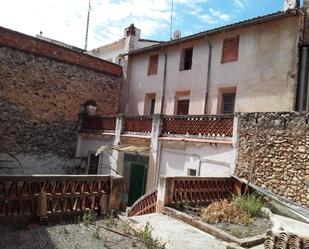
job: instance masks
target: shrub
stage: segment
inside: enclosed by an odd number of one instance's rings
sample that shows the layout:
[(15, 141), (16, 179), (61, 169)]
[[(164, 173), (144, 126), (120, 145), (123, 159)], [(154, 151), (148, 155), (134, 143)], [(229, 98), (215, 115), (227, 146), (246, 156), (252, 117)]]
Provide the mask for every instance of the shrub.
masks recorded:
[(203, 209), (201, 214), (202, 218), (205, 222), (211, 223), (215, 223), (224, 222), (235, 224), (247, 224), (245, 225), (252, 223), (252, 220), (244, 210), (232, 203), (227, 200), (221, 200), (223, 201), (214, 202), (207, 207), (208, 208)]
[(83, 216), (82, 219), (85, 226), (88, 226), (90, 223), (95, 221), (96, 220), (96, 216), (97, 216), (95, 212), (91, 210), (90, 211), (86, 211)]
[(251, 194), (253, 195), (243, 196), (233, 196), (233, 198), (232, 203), (237, 206), (243, 210), (251, 217), (259, 216), (261, 214), (261, 210), (264, 206), (263, 202), (261, 197), (260, 197), (255, 194)]

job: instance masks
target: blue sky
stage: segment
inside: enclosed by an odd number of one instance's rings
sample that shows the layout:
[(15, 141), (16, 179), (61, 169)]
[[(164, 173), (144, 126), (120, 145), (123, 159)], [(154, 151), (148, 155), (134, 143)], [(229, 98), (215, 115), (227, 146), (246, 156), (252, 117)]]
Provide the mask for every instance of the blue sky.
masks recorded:
[[(35, 35), (43, 30), (43, 35), (66, 43), (80, 47), (84, 47), (85, 30), (88, 4), (88, 0), (0, 0), (0, 25), (15, 30), (31, 35)], [(89, 49), (94, 48), (119, 39), (123, 36), (123, 29), (131, 23), (133, 23), (142, 30), (142, 38), (161, 40), (168, 40), (170, 35), (169, 27), (170, 27), (171, 0), (91, 0), (92, 7), (91, 12), (89, 35)], [(173, 30), (181, 30), (183, 36), (248, 19), (258, 16), (267, 14), (279, 11), (283, 9), (284, 0), (174, 0)]]

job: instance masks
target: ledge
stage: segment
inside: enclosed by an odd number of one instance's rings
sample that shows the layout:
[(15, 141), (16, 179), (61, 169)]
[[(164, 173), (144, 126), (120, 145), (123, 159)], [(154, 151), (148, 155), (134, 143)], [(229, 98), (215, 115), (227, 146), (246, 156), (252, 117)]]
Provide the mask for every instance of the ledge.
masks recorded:
[(134, 138), (138, 138), (151, 139), (151, 136), (150, 135), (136, 134), (121, 134), (121, 137), (127, 137)]
[(260, 235), (248, 238), (241, 239), (233, 236), (226, 232), (221, 230), (216, 227), (206, 223), (200, 221), (195, 219), (188, 215), (171, 208), (165, 206), (162, 213), (178, 219), (196, 228), (212, 235), (218, 238), (228, 242), (232, 242), (236, 243), (241, 246), (246, 248), (255, 246), (264, 243), (266, 236), (265, 234)]
[(224, 140), (208, 139), (194, 138), (176, 137), (159, 137), (159, 140), (168, 141), (177, 141), (184, 142), (201, 143), (210, 143), (223, 144), (232, 145), (232, 140)]

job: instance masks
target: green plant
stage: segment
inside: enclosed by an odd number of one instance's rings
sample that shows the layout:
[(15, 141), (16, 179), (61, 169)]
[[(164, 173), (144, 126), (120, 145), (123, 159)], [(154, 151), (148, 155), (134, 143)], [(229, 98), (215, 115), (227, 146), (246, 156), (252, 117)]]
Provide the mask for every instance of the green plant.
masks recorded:
[(116, 222), (114, 215), (114, 214), (113, 210), (111, 213), (106, 214), (106, 215), (103, 220), (103, 223), (108, 227), (112, 227)]
[(93, 233), (93, 236), (94, 238), (99, 240), (100, 239), (101, 239), (100, 233), (100, 229), (98, 226)]
[(186, 199), (183, 204), (183, 208), (185, 211), (189, 209), (189, 203), (187, 199)]
[(138, 233), (138, 236), (143, 242), (148, 249), (165, 248), (165, 245), (160, 245), (160, 241), (159, 243), (158, 239), (153, 239), (152, 234), (153, 229), (150, 225), (149, 222), (146, 222), (146, 225), (145, 225), (143, 230)]
[(83, 223), (85, 226), (89, 226), (90, 223), (95, 221), (96, 219), (96, 213), (91, 210), (90, 211), (86, 211), (83, 216), (82, 218), (83, 222)]
[(124, 221), (122, 225), (122, 229), (124, 234), (128, 234), (130, 229), (129, 222), (128, 221)]
[(239, 207), (247, 213), (250, 217), (254, 217), (259, 215), (261, 214), (261, 210), (264, 206), (263, 202), (261, 197), (260, 197), (255, 194), (250, 194), (252, 195), (244, 196), (233, 196), (233, 201), (232, 199), (233, 204), (234, 204)]
[(233, 228), (232, 226), (231, 233), (232, 235), (238, 238), (240, 238), (242, 233), (240, 228), (236, 226), (234, 226)]

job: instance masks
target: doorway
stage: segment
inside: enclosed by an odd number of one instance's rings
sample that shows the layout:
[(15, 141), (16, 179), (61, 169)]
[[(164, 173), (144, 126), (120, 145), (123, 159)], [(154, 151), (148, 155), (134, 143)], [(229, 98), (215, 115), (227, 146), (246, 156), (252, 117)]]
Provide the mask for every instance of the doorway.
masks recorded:
[(145, 194), (147, 178), (148, 166), (149, 157), (148, 156), (144, 156), (132, 154), (125, 154), (124, 157), (124, 176), (128, 191), (128, 206), (130, 206), (139, 198), (144, 194)]

